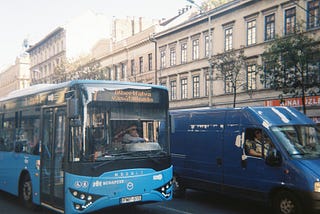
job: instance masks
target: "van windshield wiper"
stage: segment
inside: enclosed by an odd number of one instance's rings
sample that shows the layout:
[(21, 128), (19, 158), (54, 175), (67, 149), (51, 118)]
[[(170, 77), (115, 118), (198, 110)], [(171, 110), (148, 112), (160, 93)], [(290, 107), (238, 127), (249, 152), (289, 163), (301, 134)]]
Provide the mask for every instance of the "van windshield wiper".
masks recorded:
[(292, 156), (299, 156), (299, 155), (303, 156), (311, 154), (312, 153), (308, 153), (307, 152), (303, 153), (299, 153), (289, 154)]

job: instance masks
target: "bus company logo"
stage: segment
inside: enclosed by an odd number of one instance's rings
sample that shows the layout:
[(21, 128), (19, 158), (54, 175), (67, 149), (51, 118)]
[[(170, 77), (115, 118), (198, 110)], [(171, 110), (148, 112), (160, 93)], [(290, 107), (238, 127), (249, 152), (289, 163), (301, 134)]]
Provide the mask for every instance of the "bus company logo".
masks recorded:
[(74, 186), (77, 188), (84, 187), (84, 188), (88, 187), (89, 184), (88, 181), (75, 181)]
[(132, 190), (134, 188), (134, 184), (132, 182), (128, 182), (127, 184), (127, 188), (128, 190)]
[(80, 181), (75, 181), (74, 187), (75, 185), (76, 188), (80, 188), (82, 186), (82, 182)]
[(155, 175), (153, 176), (153, 180), (162, 180), (163, 177), (162, 174), (157, 174), (159, 175)]

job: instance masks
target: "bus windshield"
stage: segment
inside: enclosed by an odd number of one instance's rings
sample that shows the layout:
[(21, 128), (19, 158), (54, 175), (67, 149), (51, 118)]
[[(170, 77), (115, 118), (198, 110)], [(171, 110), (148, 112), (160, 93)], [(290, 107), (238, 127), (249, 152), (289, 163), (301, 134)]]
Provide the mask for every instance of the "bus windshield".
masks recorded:
[(165, 109), (154, 104), (147, 103), (128, 103), (124, 104), (120, 102), (109, 102), (91, 101), (87, 108), (87, 113), (84, 119), (84, 140), (80, 150), (81, 155), (74, 161), (99, 161), (119, 159), (130, 158), (139, 158), (151, 155), (156, 156), (169, 154), (168, 147), (168, 141), (165, 132), (167, 124), (165, 123), (167, 113)]
[(296, 125), (294, 126), (286, 126), (272, 127), (271, 130), (287, 151), (293, 158), (318, 158), (320, 155), (320, 129), (315, 126), (308, 126)]

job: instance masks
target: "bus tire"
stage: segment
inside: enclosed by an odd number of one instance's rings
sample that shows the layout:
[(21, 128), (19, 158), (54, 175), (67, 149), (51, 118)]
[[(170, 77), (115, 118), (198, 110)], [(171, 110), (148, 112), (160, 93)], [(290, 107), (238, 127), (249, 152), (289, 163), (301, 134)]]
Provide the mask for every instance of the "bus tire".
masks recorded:
[(21, 179), (20, 185), (19, 188), (19, 197), (22, 204), (29, 209), (35, 209), (36, 206), (35, 205), (33, 202), (33, 197), (32, 199), (33, 194), (32, 187), (32, 183), (29, 174), (25, 174)]
[(298, 199), (293, 193), (289, 191), (283, 190), (276, 194), (273, 200), (273, 207), (277, 214), (302, 214), (302, 205), (300, 201)]
[(178, 176), (174, 175), (173, 178), (173, 197), (176, 198), (183, 198), (185, 195), (185, 190), (186, 192), (185, 188), (179, 180)]

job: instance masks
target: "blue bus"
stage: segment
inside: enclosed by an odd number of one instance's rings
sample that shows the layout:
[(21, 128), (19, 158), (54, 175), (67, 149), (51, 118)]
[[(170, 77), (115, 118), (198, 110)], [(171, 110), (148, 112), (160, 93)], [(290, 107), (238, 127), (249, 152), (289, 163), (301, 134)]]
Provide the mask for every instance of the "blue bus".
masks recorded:
[[(96, 80), (76, 80), (57, 84), (39, 84), (26, 89), (12, 92), (7, 96), (0, 99), (0, 189), (18, 196), (27, 207), (44, 206), (62, 213), (86, 213), (113, 206), (171, 200), (172, 196), (172, 168), (169, 149), (168, 108), (168, 91), (163, 87), (144, 84)], [(130, 142), (122, 142), (124, 137), (134, 125), (136, 134), (143, 140), (134, 143)]]

